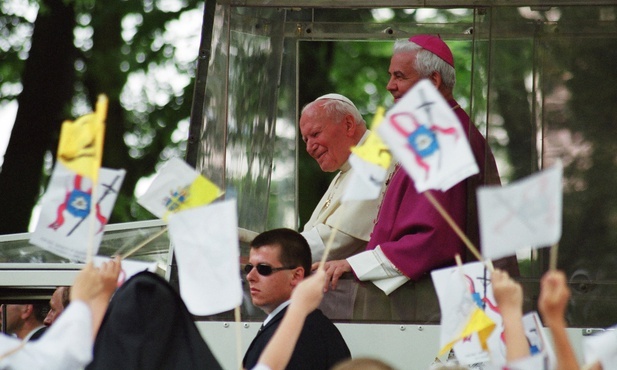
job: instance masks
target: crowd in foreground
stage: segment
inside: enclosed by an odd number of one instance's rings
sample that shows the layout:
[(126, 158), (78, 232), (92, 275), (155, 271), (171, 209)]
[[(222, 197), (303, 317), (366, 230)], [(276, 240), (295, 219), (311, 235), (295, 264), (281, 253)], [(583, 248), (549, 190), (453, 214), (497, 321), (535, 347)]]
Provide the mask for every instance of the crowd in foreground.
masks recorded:
[[(0, 369), (82, 369), (93, 361), (93, 349), (96, 345), (95, 339), (101, 340), (99, 330), (109, 304), (110, 298), (114, 293), (120, 269), (120, 260), (116, 258), (96, 268), (89, 264), (79, 273), (71, 290), (71, 303), (58, 319), (39, 340), (26, 342), (4, 335), (0, 336)], [(296, 349), (296, 343), (302, 331), (305, 319), (318, 307), (322, 299), (326, 274), (323, 269), (319, 269), (298, 284), (294, 289), (284, 317), (273, 336), (259, 357), (255, 370), (270, 370), (285, 369)], [(542, 279), (538, 306), (544, 322), (552, 334), (558, 370), (574, 370), (580, 368), (566, 332), (565, 310), (570, 296), (564, 273), (558, 271), (548, 271)], [(511, 369), (526, 369), (524, 361), (530, 357), (529, 347), (522, 324), (522, 309), (523, 297), (521, 285), (508, 276), (506, 272), (495, 270), (492, 275), (492, 282), (495, 298), (503, 317), (507, 359)], [(394, 368), (376, 359), (360, 358), (345, 360), (334, 366), (334, 370), (357, 369), (389, 370)], [(221, 368), (212, 356), (207, 364), (192, 364), (199, 368)], [(133, 351), (148, 351), (145, 342), (141, 346), (133, 347)], [(599, 362), (586, 369), (603, 369)], [(170, 367), (151, 366), (147, 368), (177, 368), (177, 364)], [(121, 338), (112, 338), (108, 340), (122, 342)], [(127, 298), (113, 296), (115, 300)], [(444, 365), (443, 369), (453, 369)], [(132, 315), (125, 312), (124, 316)]]

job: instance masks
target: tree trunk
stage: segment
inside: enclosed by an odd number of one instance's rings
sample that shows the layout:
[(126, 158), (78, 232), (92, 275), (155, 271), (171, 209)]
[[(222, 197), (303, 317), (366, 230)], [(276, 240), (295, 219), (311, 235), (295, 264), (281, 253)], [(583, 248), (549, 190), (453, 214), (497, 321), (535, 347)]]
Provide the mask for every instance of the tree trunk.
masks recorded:
[(22, 78), (23, 90), (18, 99), (19, 106), (16, 119), (0, 176), (0, 196), (2, 207), (2, 216), (0, 216), (0, 234), (18, 233), (27, 231), (31, 213), (40, 193), (43, 171), (43, 164), (45, 152), (50, 149), (55, 153), (60, 125), (63, 120), (69, 117), (65, 110), (72, 97), (75, 78), (74, 65), (76, 53), (73, 42), (73, 30), (75, 26), (75, 18), (74, 9), (61, 0), (43, 0), (42, 7), (45, 11), (41, 11), (35, 21), (31, 47)]

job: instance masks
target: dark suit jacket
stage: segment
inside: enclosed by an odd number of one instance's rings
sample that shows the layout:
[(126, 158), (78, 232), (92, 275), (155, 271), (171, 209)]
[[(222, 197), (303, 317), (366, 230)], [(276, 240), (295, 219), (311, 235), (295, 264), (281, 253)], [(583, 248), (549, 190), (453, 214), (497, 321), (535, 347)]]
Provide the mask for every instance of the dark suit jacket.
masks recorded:
[[(350, 352), (342, 336), (334, 324), (317, 309), (307, 317), (287, 368), (295, 370), (327, 370), (340, 361), (351, 357)], [(280, 312), (264, 327), (260, 330), (250, 345), (243, 359), (244, 368), (250, 369), (256, 365), (262, 352), (274, 334), (286, 312), (286, 308)]]
[(86, 369), (91, 370), (123, 369), (146, 370), (154, 369), (167, 370), (175, 369), (179, 370), (198, 369), (216, 370), (221, 368), (197, 329), (190, 314), (181, 298), (163, 278), (148, 272), (141, 272), (124, 283), (113, 296), (95, 340), (93, 361)]
[(40, 327), (29, 339), (29, 341), (35, 341), (39, 339), (44, 333), (47, 329), (47, 327)]

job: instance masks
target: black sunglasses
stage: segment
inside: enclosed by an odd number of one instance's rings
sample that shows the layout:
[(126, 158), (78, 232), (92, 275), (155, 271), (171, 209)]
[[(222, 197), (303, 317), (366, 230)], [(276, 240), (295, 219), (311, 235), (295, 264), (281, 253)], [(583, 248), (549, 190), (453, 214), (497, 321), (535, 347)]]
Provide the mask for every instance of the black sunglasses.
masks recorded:
[(263, 276), (268, 276), (272, 274), (274, 272), (285, 270), (291, 270), (296, 268), (295, 266), (293, 267), (281, 267), (273, 268), (273, 267), (269, 265), (264, 263), (260, 263), (255, 266), (251, 264), (246, 264), (244, 267), (244, 272), (247, 274), (251, 272), (254, 267), (256, 268), (258, 273)]

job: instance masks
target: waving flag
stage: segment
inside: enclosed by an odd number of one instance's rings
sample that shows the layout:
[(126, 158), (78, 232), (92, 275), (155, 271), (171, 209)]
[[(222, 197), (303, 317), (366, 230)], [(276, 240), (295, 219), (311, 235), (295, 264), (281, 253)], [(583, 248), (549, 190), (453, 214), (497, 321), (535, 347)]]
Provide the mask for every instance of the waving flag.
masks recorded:
[(242, 300), (242, 292), (239, 259), (240, 255), (238, 236), (236, 201), (233, 199), (206, 206), (197, 207), (171, 214), (168, 221), (170, 236), (178, 262), (178, 269), (180, 285), (180, 293), (190, 312), (196, 315), (211, 315), (232, 309), (240, 305)]
[[(110, 216), (123, 180), (126, 171), (101, 168), (98, 180), (96, 193), (93, 189), (94, 182), (90, 178), (77, 174), (64, 166), (61, 162), (57, 162), (51, 177), (47, 190), (42, 199), (41, 213), (36, 228), (31, 237), (30, 242), (67, 259), (83, 262), (87, 260), (88, 245), (87, 241), (93, 232), (93, 253), (96, 254), (102, 238), (103, 230)], [(90, 230), (89, 223), (89, 217), (94, 217), (95, 230)], [(94, 205), (94, 212), (90, 211)]]
[(108, 104), (108, 100), (106, 96), (100, 95), (96, 104), (96, 108), (95, 112), (83, 116), (73, 121), (65, 121), (62, 125), (57, 154), (57, 160), (70, 170), (82, 176), (90, 178), (96, 183), (98, 176), (98, 171), (101, 165), (106, 116)]
[[(344, 193), (342, 199), (343, 202), (355, 200), (366, 200), (377, 199), (381, 193), (381, 189), (386, 177), (391, 161), (391, 155), (388, 148), (374, 132), (370, 132), (365, 141), (361, 145), (350, 148), (352, 152), (349, 158), (349, 162), (353, 170), (350, 180)], [(383, 107), (378, 107), (371, 128), (375, 131), (383, 119), (384, 111)]]
[(479, 172), (478, 168), (468, 142), (467, 137), (458, 119), (442, 96), (428, 80), (421, 80), (389, 111), (377, 131), (394, 155), (412, 178), (418, 193), (431, 189), (447, 190), (462, 180)]
[(349, 158), (349, 162), (352, 168), (351, 178), (341, 199), (344, 202), (358, 200), (368, 200), (377, 199), (381, 193), (381, 189), (387, 174), (387, 169), (375, 164), (364, 160), (352, 153)]
[(562, 176), (563, 170), (560, 160), (555, 165), (545, 170), (503, 187), (482, 187), (477, 190), (479, 221), (482, 246), (482, 254), (489, 259), (495, 259), (515, 254), (517, 250), (526, 247), (535, 247), (549, 246), (558, 242), (561, 236), (562, 226)]
[[(37, 226), (30, 240), (34, 244), (65, 258), (80, 261), (86, 261), (90, 252), (96, 253), (100, 244), (103, 229), (109, 218), (125, 174), (124, 170), (101, 169), (103, 143), (108, 103), (107, 97), (101, 94), (97, 100), (95, 112), (80, 117), (74, 121), (66, 121), (62, 124), (57, 154), (57, 160), (46, 192), (42, 199), (42, 210)], [(89, 218), (89, 222), (83, 222)]]
[(372, 130), (363, 144), (355, 147), (350, 148), (353, 154), (367, 162), (372, 163), (385, 169), (390, 168), (391, 159), (391, 155), (388, 148), (374, 131), (378, 129), (384, 117), (384, 107), (379, 107), (376, 112), (374, 119), (371, 126)]
[(476, 298), (472, 295), (462, 267), (455, 267), (432, 271), (431, 274), (440, 304), (441, 317), (440, 355), (446, 353), (458, 342), (476, 334), (483, 350), (488, 350), (488, 340), (496, 326), (495, 322), (486, 314), (478, 304)]
[(177, 158), (172, 158), (163, 166), (144, 195), (138, 199), (138, 203), (155, 215), (165, 221), (170, 214), (184, 210), (208, 204), (220, 196), (222, 192), (217, 186), (207, 179), (181, 159)]

